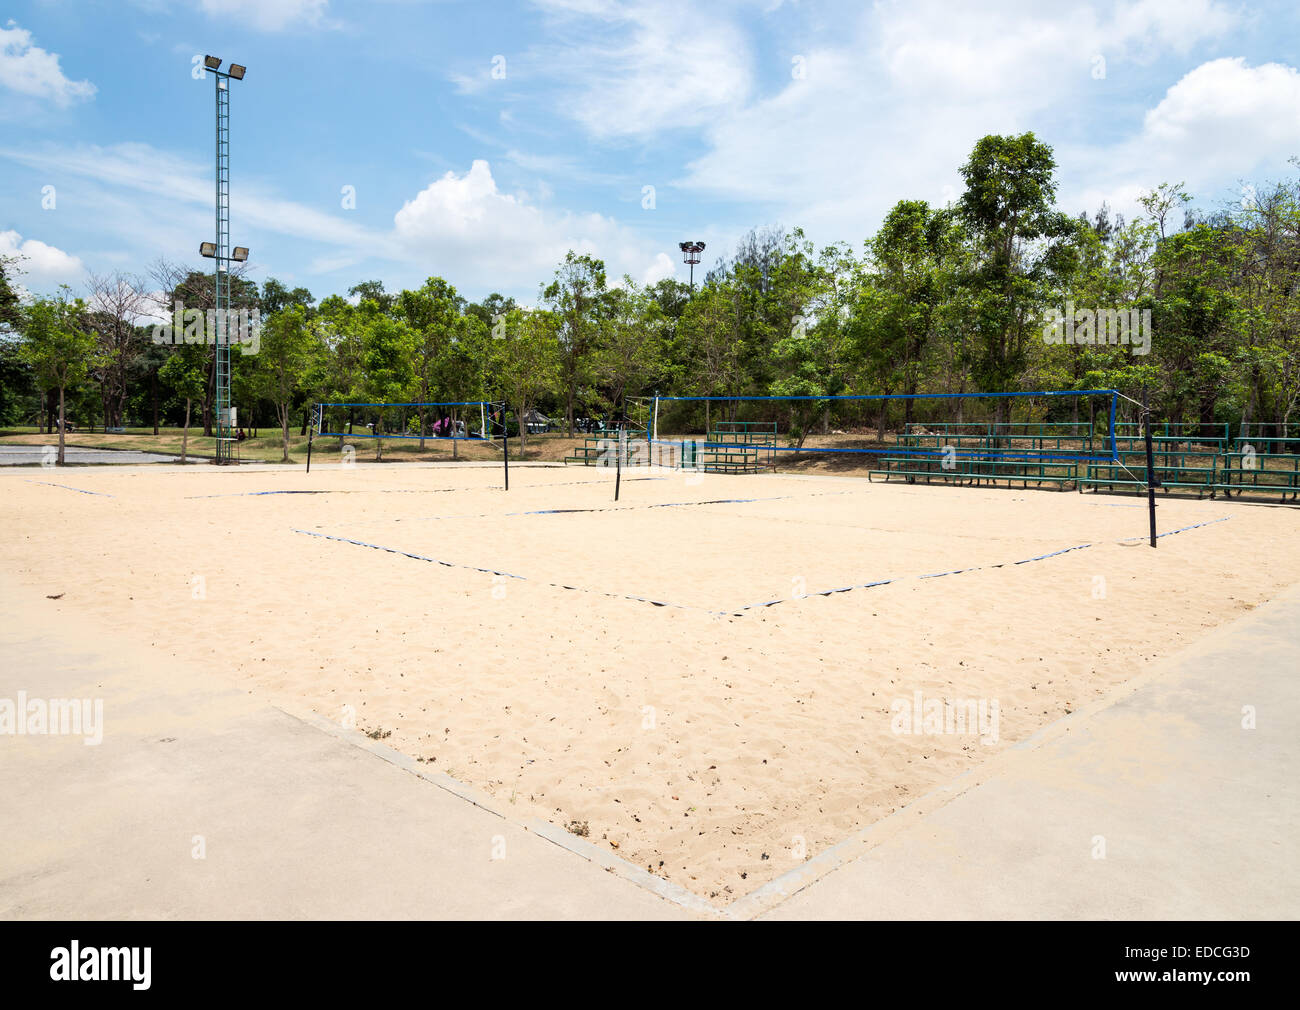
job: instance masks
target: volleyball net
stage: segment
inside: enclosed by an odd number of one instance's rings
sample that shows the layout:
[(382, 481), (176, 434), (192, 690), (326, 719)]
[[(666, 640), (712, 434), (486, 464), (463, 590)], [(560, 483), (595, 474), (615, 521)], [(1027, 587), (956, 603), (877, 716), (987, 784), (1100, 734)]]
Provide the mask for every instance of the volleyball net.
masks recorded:
[(1118, 431), (1129, 406), (1114, 389), (982, 393), (945, 393), (751, 397), (737, 396), (654, 397), (650, 405), (649, 442), (658, 462), (683, 467), (745, 472), (789, 462), (793, 456), (865, 456), (894, 461), (935, 459), (995, 464), (1112, 463), (1119, 459)]
[(436, 441), (496, 442), (504, 431), (504, 405), (490, 401), (440, 401), (435, 402), (380, 403), (366, 402), (322, 402), (314, 405), (312, 426), (314, 438), (364, 438)]

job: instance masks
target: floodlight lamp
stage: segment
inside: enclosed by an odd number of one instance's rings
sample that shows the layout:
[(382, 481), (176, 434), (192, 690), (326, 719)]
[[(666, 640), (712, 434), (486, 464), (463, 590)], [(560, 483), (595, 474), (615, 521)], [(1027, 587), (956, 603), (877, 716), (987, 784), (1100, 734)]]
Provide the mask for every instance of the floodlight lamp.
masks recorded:
[(222, 62), (220, 58), (209, 55), (205, 55), (204, 60), (205, 67), (209, 69), (216, 70), (220, 68)]
[(202, 242), (200, 246), (200, 254), (206, 258), (215, 258), (217, 249), (216, 244), (212, 242)]
[(230, 76), (237, 80), (241, 80), (245, 77), (246, 70), (245, 66), (231, 63), (229, 70)]
[(232, 260), (239, 262), (244, 262), (248, 259), (249, 253), (249, 249), (246, 247), (234, 247), (232, 254)]

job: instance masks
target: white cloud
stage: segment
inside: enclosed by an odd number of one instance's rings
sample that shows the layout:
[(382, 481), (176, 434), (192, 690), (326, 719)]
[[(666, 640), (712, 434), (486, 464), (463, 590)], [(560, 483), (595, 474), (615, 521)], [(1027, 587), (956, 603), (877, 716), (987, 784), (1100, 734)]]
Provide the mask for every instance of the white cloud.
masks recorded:
[(258, 30), (267, 31), (280, 31), (292, 25), (304, 24), (314, 27), (324, 26), (324, 16), (328, 7), (328, 0), (200, 0), (201, 7), (207, 14), (224, 19), (237, 19)]
[[(609, 217), (596, 213), (578, 214), (541, 205), (529, 194), (500, 192), (487, 161), (478, 160), (462, 175), (450, 171), (424, 188), (395, 212), (392, 229), (368, 228), (345, 215), (282, 199), (258, 185), (245, 185), (233, 189), (235, 239), (257, 251), (257, 233), (273, 233), (316, 244), (306, 248), (311, 273), (331, 273), (371, 260), (397, 262), (424, 275), (443, 274), (468, 292), (498, 290), (511, 293), (534, 290), (571, 249), (604, 259), (610, 276), (659, 277), (673, 274), (672, 259), (659, 247)], [(93, 197), (99, 219), (111, 213), (113, 229), (154, 250), (147, 259), (159, 254), (190, 256), (190, 247), (209, 232), (212, 191), (209, 168), (142, 144), (3, 150), (0, 156), (23, 164), (93, 179), (108, 191)]]
[(32, 34), (10, 20), (5, 28), (0, 28), (0, 85), (24, 95), (51, 100), (57, 105), (65, 107), (76, 101), (93, 97), (97, 89), (89, 80), (73, 81), (66, 77), (61, 69), (59, 56), (32, 44)]
[[(680, 186), (711, 197), (759, 203), (772, 218), (805, 225), (816, 239), (864, 236), (875, 229), (884, 213), (900, 198), (919, 198), (941, 205), (961, 192), (958, 170), (981, 135), (1032, 130), (1056, 148), (1064, 190), (1082, 165), (1114, 156), (1142, 127), (1139, 110), (1125, 109), (1126, 120), (1086, 131), (1088, 144), (1077, 143), (1081, 116), (1111, 111), (1115, 76), (1129, 74), (1132, 65), (1218, 39), (1238, 22), (1237, 15), (1215, 0), (1188, 0), (1199, 19), (1186, 18), (1187, 5), (1160, 0), (1130, 3), (1045, 6), (1035, 0), (1019, 0), (965, 7), (935, 0), (888, 0), (863, 11), (857, 23), (839, 23), (835, 33), (805, 47), (802, 78), (788, 80), (778, 91), (715, 118), (703, 128), (708, 149), (688, 165)], [(1126, 174), (1102, 169), (1120, 187), (1145, 179), (1146, 162), (1128, 161)], [(1268, 106), (1275, 118), (1293, 125), (1297, 118), (1275, 99)], [(1110, 80), (1093, 78), (1094, 56), (1104, 56)], [(1155, 122), (1177, 122), (1174, 108)], [(1287, 89), (1275, 83), (1276, 99), (1282, 99)], [(1246, 126), (1240, 140), (1253, 136)]]
[(1244, 151), (1257, 155), (1295, 153), (1300, 143), (1300, 76), (1295, 68), (1270, 63), (1252, 68), (1241, 58), (1224, 58), (1202, 64), (1179, 80), (1144, 118), (1143, 141), (1179, 155), (1213, 157), (1218, 153), (1238, 159)]
[(30, 291), (44, 292), (52, 290), (61, 284), (78, 285), (84, 280), (86, 272), (84, 265), (80, 259), (42, 241), (29, 238), (24, 241), (16, 230), (0, 231), (0, 257), (22, 257), (17, 266), (17, 290), (24, 295)]
[(487, 161), (477, 159), (462, 176), (450, 171), (404, 204), (394, 217), (395, 237), (406, 257), (427, 265), (426, 272), (455, 278), (458, 285), (513, 290), (532, 287), (547, 278), (569, 249), (604, 259), (609, 276), (668, 276), (675, 272), (667, 255), (614, 219), (596, 213), (578, 214), (544, 208), (525, 195), (500, 192)]
[(1138, 210), (1138, 196), (1162, 182), (1183, 182), (1203, 208), (1233, 195), (1240, 180), (1266, 181), (1288, 172), (1286, 160), (1300, 152), (1300, 73), (1294, 68), (1271, 63), (1252, 68), (1241, 58), (1223, 58), (1200, 64), (1171, 86), (1157, 104), (1145, 113), (1141, 128), (1113, 145), (1071, 148), (1066, 157), (1077, 178), (1088, 180), (1075, 188), (1063, 188), (1062, 199), (1072, 210), (1095, 209), (1104, 199), (1112, 208), (1130, 216)]
[(644, 286), (652, 285), (663, 279), (675, 276), (677, 271), (677, 263), (664, 252), (659, 252), (653, 262), (643, 271), (640, 283)]
[(1125, 50), (1140, 58), (1148, 58), (1161, 50), (1167, 49), (1183, 55), (1201, 41), (1220, 37), (1241, 22), (1241, 14), (1214, 0), (1142, 0), (1136, 3), (1121, 3), (1117, 5), (1113, 19), (1112, 31)]
[(526, 64), (529, 73), (552, 78), (564, 90), (560, 108), (596, 137), (646, 136), (662, 130), (699, 126), (743, 102), (752, 90), (751, 45), (739, 25), (710, 13), (708, 4), (679, 0), (648, 6), (588, 0), (541, 0), (538, 5), (552, 16), (551, 28), (561, 41), (532, 50)]

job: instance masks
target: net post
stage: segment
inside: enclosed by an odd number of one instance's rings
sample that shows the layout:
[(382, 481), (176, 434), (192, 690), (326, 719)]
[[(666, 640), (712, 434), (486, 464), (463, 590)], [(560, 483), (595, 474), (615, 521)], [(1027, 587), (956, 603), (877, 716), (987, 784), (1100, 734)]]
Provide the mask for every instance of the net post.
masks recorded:
[(1117, 415), (1118, 391), (1111, 390), (1109, 413), (1109, 444), (1112, 460), (1118, 460), (1118, 452), (1116, 430), (1116, 419)]
[(1156, 477), (1154, 468), (1153, 449), (1148, 391), (1144, 385), (1143, 390), (1142, 411), (1147, 473), (1147, 483), (1150, 547), (1157, 548), (1156, 515), (1156, 502), (1155, 497)]
[(619, 499), (621, 479), (621, 462), (623, 453), (624, 439), (624, 432), (622, 418), (620, 416), (616, 440), (616, 480), (614, 501), (617, 502)]
[(508, 492), (509, 488), (508, 447), (508, 422), (504, 405), (502, 411), (503, 445), (504, 485), (504, 490)]

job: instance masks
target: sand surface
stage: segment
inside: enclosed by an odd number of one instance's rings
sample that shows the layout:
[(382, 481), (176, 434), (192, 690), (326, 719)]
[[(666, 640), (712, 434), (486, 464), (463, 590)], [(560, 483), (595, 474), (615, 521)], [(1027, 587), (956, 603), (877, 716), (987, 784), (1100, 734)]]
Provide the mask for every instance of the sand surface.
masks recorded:
[[(1146, 510), (1136, 498), (1050, 491), (932, 487), (836, 478), (628, 472), (615, 506), (612, 471), (581, 468), (512, 468), (509, 493), (493, 467), (388, 465), (302, 470), (189, 468), (27, 469), (0, 474), (8, 520), (1, 547), (4, 593), (48, 600), (63, 634), (101, 648), (125, 639), (252, 689), (288, 709), (346, 721), (531, 815), (565, 826), (722, 905), (1145, 671), (1151, 662), (1300, 581), (1300, 511), (1216, 500), (1160, 499), (1161, 531), (1200, 525), (1146, 547)], [(920, 697), (997, 704), (997, 731), (901, 732), (896, 703), (912, 705)]]

